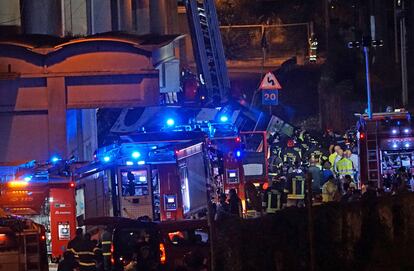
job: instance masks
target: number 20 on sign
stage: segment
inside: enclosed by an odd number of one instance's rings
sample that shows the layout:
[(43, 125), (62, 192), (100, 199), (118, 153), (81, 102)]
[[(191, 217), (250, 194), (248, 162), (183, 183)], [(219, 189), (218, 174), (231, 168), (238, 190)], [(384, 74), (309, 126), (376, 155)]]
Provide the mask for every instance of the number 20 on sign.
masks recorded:
[(278, 105), (278, 90), (262, 90), (262, 104), (265, 105)]

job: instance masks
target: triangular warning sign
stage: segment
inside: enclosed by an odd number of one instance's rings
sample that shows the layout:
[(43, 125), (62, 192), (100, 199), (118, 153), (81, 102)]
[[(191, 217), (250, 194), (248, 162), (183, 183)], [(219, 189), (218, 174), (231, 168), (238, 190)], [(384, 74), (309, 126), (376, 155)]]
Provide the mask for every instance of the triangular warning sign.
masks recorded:
[(282, 88), (275, 76), (272, 72), (268, 72), (264, 77), (260, 85), (259, 89), (263, 90), (264, 89), (271, 90), (275, 90), (282, 89)]

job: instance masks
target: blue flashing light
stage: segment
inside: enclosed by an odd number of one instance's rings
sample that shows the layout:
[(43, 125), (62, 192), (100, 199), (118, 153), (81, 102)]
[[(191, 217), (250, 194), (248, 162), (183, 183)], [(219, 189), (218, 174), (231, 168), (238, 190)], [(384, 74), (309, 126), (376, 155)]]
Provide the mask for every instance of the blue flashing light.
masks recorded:
[(137, 164), (140, 165), (144, 165), (145, 163), (145, 161), (138, 161)]
[(157, 146), (152, 146), (151, 149), (155, 150), (156, 148), (157, 150)]
[(405, 147), (408, 148), (410, 147), (410, 145), (407, 141), (407, 143), (405, 143)]
[(223, 114), (220, 118), (220, 121), (223, 122), (227, 122), (229, 120), (228, 116), (224, 115)]
[(393, 148), (397, 148), (398, 146), (395, 142), (392, 146)]
[(32, 176), (26, 176), (25, 178), (24, 176), (24, 181), (29, 182), (32, 178)]
[(408, 134), (410, 131), (408, 128), (405, 128), (404, 131), (404, 133)]
[(393, 129), (392, 132), (392, 134), (397, 134), (397, 129)]
[(110, 156), (106, 156), (103, 158), (104, 162), (109, 162), (111, 160)]
[(132, 157), (135, 159), (139, 158), (141, 156), (140, 152), (136, 151), (132, 152)]
[(241, 152), (242, 151), (238, 150), (236, 152), (236, 157), (241, 157)]
[(131, 166), (133, 165), (133, 162), (131, 161), (126, 161), (126, 165)]
[(58, 161), (62, 159), (58, 158), (60, 157), (54, 156), (51, 158), (51, 162), (54, 163), (58, 162)]
[(175, 124), (175, 120), (171, 118), (169, 118), (168, 120), (167, 118), (166, 124), (169, 126), (173, 126)]

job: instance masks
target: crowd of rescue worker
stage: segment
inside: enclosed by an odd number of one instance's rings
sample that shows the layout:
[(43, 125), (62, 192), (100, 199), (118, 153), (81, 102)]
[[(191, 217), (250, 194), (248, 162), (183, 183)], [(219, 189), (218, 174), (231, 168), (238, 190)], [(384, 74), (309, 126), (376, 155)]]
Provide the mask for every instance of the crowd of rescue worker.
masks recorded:
[[(306, 131), (296, 129), (291, 137), (282, 136), (278, 133), (271, 133), (268, 138), (268, 144), (270, 152), (268, 161), (269, 167), (269, 183), (258, 187), (250, 183), (245, 183), (246, 203), (247, 210), (255, 210), (255, 217), (259, 214), (269, 214), (274, 213), (283, 208), (292, 206), (303, 207), (308, 196), (311, 195), (313, 205), (321, 204), (334, 201), (341, 202), (349, 202), (358, 200), (364, 197), (381, 195), (385, 191), (366, 185), (361, 185), (359, 178), (359, 161), (356, 137), (356, 132), (349, 131), (342, 136), (335, 133), (331, 130), (327, 130), (322, 136), (317, 139), (313, 137)], [(216, 221), (225, 215), (237, 215), (242, 216), (240, 199), (233, 188), (229, 194), (229, 200), (226, 194), (220, 193), (215, 215)], [(384, 187), (393, 194), (408, 190), (407, 183), (412, 186), (410, 190), (414, 190), (414, 178), (404, 168), (400, 168), (394, 175), (384, 179)], [(308, 190), (307, 177), (311, 179), (311, 186)]]
[(87, 233), (84, 234), (82, 228), (77, 228), (75, 237), (68, 242), (67, 248), (63, 255), (64, 258), (59, 263), (57, 271), (71, 271), (75, 270), (84, 271), (99, 271), (110, 270), (110, 264), (111, 266), (110, 258), (111, 252), (110, 252), (112, 236), (109, 229), (103, 231), (100, 242), (94, 239), (91, 239), (91, 234)]

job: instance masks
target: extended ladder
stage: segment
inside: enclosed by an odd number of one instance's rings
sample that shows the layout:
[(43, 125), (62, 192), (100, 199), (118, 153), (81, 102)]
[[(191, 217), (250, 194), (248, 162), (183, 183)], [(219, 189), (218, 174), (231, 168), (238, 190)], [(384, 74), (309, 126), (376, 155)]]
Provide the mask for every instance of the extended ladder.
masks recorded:
[(185, 2), (194, 55), (197, 65), (198, 77), (201, 87), (207, 92), (206, 103), (215, 105), (225, 103), (228, 99), (230, 87), (230, 82), (228, 76), (225, 57), (214, 0), (186, 0)]
[(367, 132), (366, 143), (367, 157), (368, 179), (368, 184), (373, 187), (381, 188), (381, 160), (378, 141), (378, 126), (377, 128), (378, 122), (376, 121), (367, 124)]

